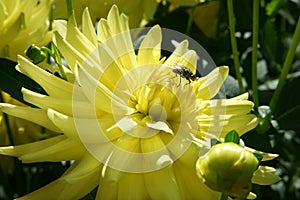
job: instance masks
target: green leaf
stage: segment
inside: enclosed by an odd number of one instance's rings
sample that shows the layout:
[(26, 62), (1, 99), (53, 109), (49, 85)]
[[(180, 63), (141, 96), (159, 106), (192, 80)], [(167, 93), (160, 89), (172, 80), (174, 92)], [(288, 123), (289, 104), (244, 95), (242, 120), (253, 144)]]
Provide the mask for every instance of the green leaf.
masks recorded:
[(28, 105), (31, 105), (25, 101), (24, 101), (22, 92), (21, 91), (22, 87), (26, 88), (39, 93), (42, 94), (46, 94), (46, 93), (42, 87), (33, 80), (16, 70), (15, 67), (17, 63), (7, 59), (1, 58), (0, 59), (0, 89), (6, 92), (12, 96), (10, 97), (12, 97)]
[(273, 16), (278, 13), (278, 12), (287, 2), (287, 0), (273, 0), (267, 5), (266, 9), (267, 15), (272, 16)]
[(233, 131), (228, 132), (225, 137), (225, 142), (232, 142), (238, 144), (239, 144), (240, 140), (240, 138), (238, 134), (235, 130), (231, 130)]
[(261, 160), (262, 162), (263, 156), (263, 155), (259, 153), (255, 153), (254, 151), (253, 155), (256, 157), (260, 164)]
[(300, 82), (300, 76), (292, 80), (289, 80), (284, 87), (278, 101), (277, 107), (276, 107), (274, 112), (275, 118), (278, 122), (279, 123), (279, 127), (282, 129), (294, 130), (298, 132), (300, 131), (300, 125), (299, 121), (300, 117), (300, 94), (300, 86), (299, 88)]

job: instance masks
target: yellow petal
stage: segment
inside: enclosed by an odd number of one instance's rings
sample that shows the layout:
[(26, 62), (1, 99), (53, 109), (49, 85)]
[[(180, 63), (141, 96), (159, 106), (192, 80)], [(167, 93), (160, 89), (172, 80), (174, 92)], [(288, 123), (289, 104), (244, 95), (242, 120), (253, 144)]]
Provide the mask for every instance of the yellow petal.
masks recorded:
[(81, 143), (71, 139), (65, 139), (65, 140), (58, 142), (52, 146), (46, 147), (37, 151), (29, 153), (27, 153), (19, 157), (20, 160), (25, 163), (42, 162), (57, 162), (69, 160), (79, 160), (86, 150), (85, 149), (81, 144)]
[(102, 110), (106, 112), (111, 113), (113, 112), (112, 108), (112, 104), (114, 105), (116, 109), (123, 113), (128, 114), (132, 113), (133, 110), (126, 105), (122, 100), (113, 95), (112, 91), (111, 91), (103, 84), (94, 78), (82, 68), (80, 68), (76, 67), (76, 71), (78, 71), (77, 75), (83, 90), (87, 97), (90, 101), (91, 103), (95, 104), (96, 108), (100, 110)]
[[(214, 191), (206, 186), (196, 175), (195, 167), (195, 163), (190, 165), (185, 165), (179, 161), (175, 162), (174, 166), (173, 166), (178, 186), (183, 196), (181, 199), (199, 199), (200, 196), (202, 198), (200, 199), (211, 200), (215, 200), (220, 199), (222, 193)], [(198, 157), (196, 152), (195, 151), (194, 157)]]
[[(17, 67), (17, 69), (34, 80), (41, 85), (46, 92), (51, 96), (64, 99), (69, 99), (73, 98), (77, 99), (86, 100), (85, 96), (82, 93), (78, 87), (79, 86), (74, 86), (73, 84), (66, 81), (53, 75), (38, 67), (29, 61), (25, 58), (21, 56), (18, 57), (19, 64)], [(79, 95), (76, 96), (73, 95), (73, 90)]]
[(96, 47), (91, 41), (86, 38), (84, 34), (80, 32), (80, 30), (71, 23), (68, 22), (67, 25), (67, 30), (66, 41), (68, 41), (73, 47), (74, 48), (80, 52), (80, 54), (84, 56), (85, 57), (92, 53), (94, 51)]
[(161, 30), (159, 26), (157, 25), (153, 27), (152, 27), (147, 34), (142, 42), (140, 47), (139, 48), (137, 59), (138, 61), (138, 65), (142, 65), (153, 64), (159, 63), (161, 47), (162, 37)]
[[(33, 92), (24, 88), (22, 88), (22, 92), (23, 94), (24, 100), (46, 110), (46, 109), (51, 108), (57, 111), (69, 116), (73, 115), (73, 109), (76, 109), (77, 111), (81, 111), (80, 116), (93, 116), (92, 114), (95, 112), (92, 104), (86, 101), (72, 101), (72, 99), (63, 99), (55, 98), (51, 96), (42, 95), (38, 93)], [(80, 112), (76, 112), (77, 114)]]
[(193, 74), (196, 74), (197, 60), (197, 55), (195, 51), (194, 50), (190, 50), (188, 51), (182, 55), (182, 57), (177, 61), (181, 64), (189, 69), (190, 69)]
[(91, 42), (96, 46), (98, 42), (97, 41), (97, 36), (95, 32), (95, 29), (91, 20), (90, 14), (89, 13), (88, 8), (85, 8), (84, 13), (83, 11), (82, 22), (82, 31), (83, 33), (90, 41)]
[(220, 67), (218, 67), (214, 69), (214, 70), (204, 77), (202, 77), (192, 83), (193, 88), (197, 96), (197, 98), (207, 100), (211, 99), (217, 94), (223, 83), (227, 77), (228, 73), (228, 67), (224, 66)]
[(112, 53), (116, 56), (114, 56), (123, 67), (127, 69), (131, 69), (136, 66), (136, 62), (135, 53), (133, 47), (128, 24), (128, 17), (123, 14), (119, 15), (118, 8), (114, 5), (111, 9), (108, 15), (107, 20), (103, 19), (100, 20), (97, 31), (98, 40), (102, 42), (111, 49)]
[(227, 114), (230, 115), (238, 115), (245, 114), (249, 113), (252, 109), (254, 105), (253, 102), (245, 100), (246, 101), (227, 99), (215, 99), (213, 100), (208, 100), (210, 101), (205, 100), (200, 102), (200, 115), (204, 114), (207, 115)]
[(174, 200), (181, 199), (180, 197), (180, 193), (176, 180), (173, 169), (172, 167), (168, 167), (152, 172), (146, 173), (144, 174), (145, 186), (148, 192), (151, 199), (155, 199)]
[(79, 199), (83, 197), (96, 187), (100, 178), (100, 171), (103, 165), (100, 163), (87, 153), (86, 153), (80, 161), (73, 163), (71, 167), (58, 179), (51, 183), (33, 192), (18, 199), (22, 200), (43, 199), (48, 200), (52, 200), (53, 198), (58, 199), (71, 200), (75, 199)]
[(21, 145), (4, 147), (0, 147), (0, 154), (5, 155), (13, 156), (17, 157), (21, 156), (25, 154), (36, 152), (48, 147), (55, 145), (55, 144), (65, 140), (68, 139), (63, 135), (54, 137), (44, 140), (27, 144)]
[(56, 44), (59, 50), (62, 54), (71, 70), (74, 72), (74, 69), (77, 62), (82, 63), (86, 58), (76, 49), (60, 35), (56, 32), (55, 31), (54, 37), (55, 37), (54, 41), (57, 42), (54, 44)]
[(263, 185), (270, 185), (275, 183), (281, 180), (281, 178), (274, 174), (277, 171), (274, 168), (266, 166), (259, 166), (259, 167), (254, 173), (252, 178), (252, 182), (256, 184)]
[(118, 193), (119, 199), (126, 200), (132, 200), (137, 199), (135, 200), (143, 199), (147, 199), (148, 196), (147, 191), (144, 184), (143, 174), (125, 173), (127, 174), (124, 174), (118, 185)]
[[(11, 105), (12, 104), (1, 103), (0, 106), (1, 111), (14, 116), (33, 122), (42, 126), (46, 128), (55, 132), (61, 132), (61, 130), (51, 122), (47, 116), (47, 112), (44, 110), (35, 108), (19, 106)], [(28, 114), (29, 112), (31, 116), (29, 117), (28, 118)]]
[(174, 63), (177, 62), (178, 62), (178, 58), (185, 54), (187, 52), (188, 46), (188, 42), (189, 41), (186, 40), (182, 41), (171, 55), (165, 62), (164, 64), (168, 66), (174, 66)]
[(209, 116), (200, 116), (199, 118), (199, 122), (200, 132), (197, 134), (202, 134), (197, 136), (200, 138), (204, 136), (207, 136), (212, 134), (218, 137), (224, 137), (228, 132), (232, 130), (236, 130), (240, 136), (241, 135), (249, 131), (254, 128), (255, 128), (258, 123), (258, 120), (255, 115), (249, 115), (231, 115)]
[[(120, 171), (107, 167), (103, 167), (101, 174), (102, 175), (100, 181), (97, 193), (96, 200), (113, 200), (118, 199), (118, 184), (124, 173)], [(122, 198), (121, 196), (120, 199)]]

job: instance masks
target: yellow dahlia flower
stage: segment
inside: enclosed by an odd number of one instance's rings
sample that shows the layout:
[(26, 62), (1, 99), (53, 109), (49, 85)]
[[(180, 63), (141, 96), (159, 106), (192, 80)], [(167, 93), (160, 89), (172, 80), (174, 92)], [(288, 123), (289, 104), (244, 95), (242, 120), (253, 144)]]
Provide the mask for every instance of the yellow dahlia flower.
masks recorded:
[(78, 28), (72, 20), (56, 22), (57, 30), (55, 37), (55, 42), (71, 70), (67, 82), (43, 70), (20, 55), (17, 69), (41, 85), (48, 95), (42, 95), (23, 88), (24, 99), (39, 108), (27, 108), (1, 103), (1, 109), (9, 114), (24, 118), (30, 113), (31, 121), (63, 134), (49, 139), (24, 145), (4, 147), (0, 148), (0, 154), (15, 156), (26, 163), (74, 160), (71, 166), (60, 178), (20, 199), (80, 199), (99, 185), (96, 199), (198, 199), (214, 200), (220, 198), (221, 193), (211, 190), (197, 177), (195, 167), (197, 159), (201, 155), (206, 138), (215, 137), (223, 137), (230, 130), (235, 129), (240, 135), (257, 126), (257, 118), (249, 113), (254, 104), (247, 100), (248, 95), (244, 94), (232, 99), (212, 99), (218, 92), (228, 73), (228, 67), (219, 67), (203, 78), (191, 78), (196, 71), (197, 54), (192, 50), (188, 50), (188, 42), (183, 40), (169, 58), (162, 58), (161, 52), (162, 34), (159, 26), (152, 27), (147, 33), (136, 52), (130, 34), (127, 15), (120, 14), (116, 6), (113, 6), (106, 19), (100, 19), (96, 34), (87, 9), (83, 14), (82, 29)]
[(50, 42), (52, 33), (49, 29), (49, 23), (48, 19), (52, 0), (2, 0), (0, 3), (0, 57), (7, 58), (12, 60), (17, 61), (17, 54), (25, 55), (25, 52), (29, 46), (33, 43), (37, 45), (45, 45)]

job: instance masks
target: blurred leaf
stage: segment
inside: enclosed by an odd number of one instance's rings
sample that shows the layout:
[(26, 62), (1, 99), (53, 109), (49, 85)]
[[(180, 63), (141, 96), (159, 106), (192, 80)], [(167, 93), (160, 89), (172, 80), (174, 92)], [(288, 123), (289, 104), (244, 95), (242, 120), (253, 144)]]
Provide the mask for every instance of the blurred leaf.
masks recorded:
[(274, 112), (275, 118), (278, 122), (280, 126), (280, 128), (285, 129), (291, 130), (292, 129), (296, 131), (300, 131), (300, 125), (299, 121), (300, 117), (300, 86), (299, 88), (300, 82), (300, 77), (291, 80), (287, 82), (288, 83), (284, 86), (283, 91), (280, 97), (276, 108)]
[(230, 75), (229, 75), (226, 79), (224, 83), (226, 96), (227, 98), (231, 98), (240, 94), (239, 88), (238, 81)]
[(266, 9), (267, 15), (272, 16), (273, 16), (278, 13), (278, 12), (287, 2), (287, 0), (273, 0), (267, 5)]
[(14, 98), (28, 105), (28, 103), (23, 99), (23, 95), (21, 91), (22, 87), (24, 87), (33, 91), (37, 92), (41, 94), (46, 94), (46, 93), (42, 87), (34, 81), (28, 77), (16, 70), (15, 67), (17, 63), (14, 62), (6, 59), (0, 58), (0, 78), (1, 76), (0, 83), (0, 89), (6, 92), (12, 96)]
[(273, 21), (275, 21), (269, 18), (268, 18), (263, 25), (261, 32), (261, 36), (260, 43), (262, 44), (261, 48), (266, 52), (269, 59), (272, 64), (276, 65), (276, 64), (278, 61), (279, 60), (277, 56), (278, 52), (278, 38), (277, 33), (274, 26)]

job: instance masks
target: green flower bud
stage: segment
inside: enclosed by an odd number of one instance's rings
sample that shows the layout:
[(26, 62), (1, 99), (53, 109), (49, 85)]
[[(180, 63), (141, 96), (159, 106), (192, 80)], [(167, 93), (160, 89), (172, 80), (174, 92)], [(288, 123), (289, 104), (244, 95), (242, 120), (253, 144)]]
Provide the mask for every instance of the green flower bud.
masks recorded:
[(209, 151), (208, 153), (198, 159), (196, 166), (197, 175), (202, 179), (207, 186), (214, 190), (219, 191), (232, 197), (236, 199), (245, 199), (249, 193), (251, 189), (251, 179), (259, 164), (259, 162), (253, 154), (237, 144), (231, 142), (227, 143), (222, 143), (214, 145)]
[(37, 46), (33, 44), (28, 48), (28, 50), (26, 52), (26, 56), (27, 56), (32, 60), (34, 64), (37, 64), (41, 62), (46, 59), (46, 54)]

